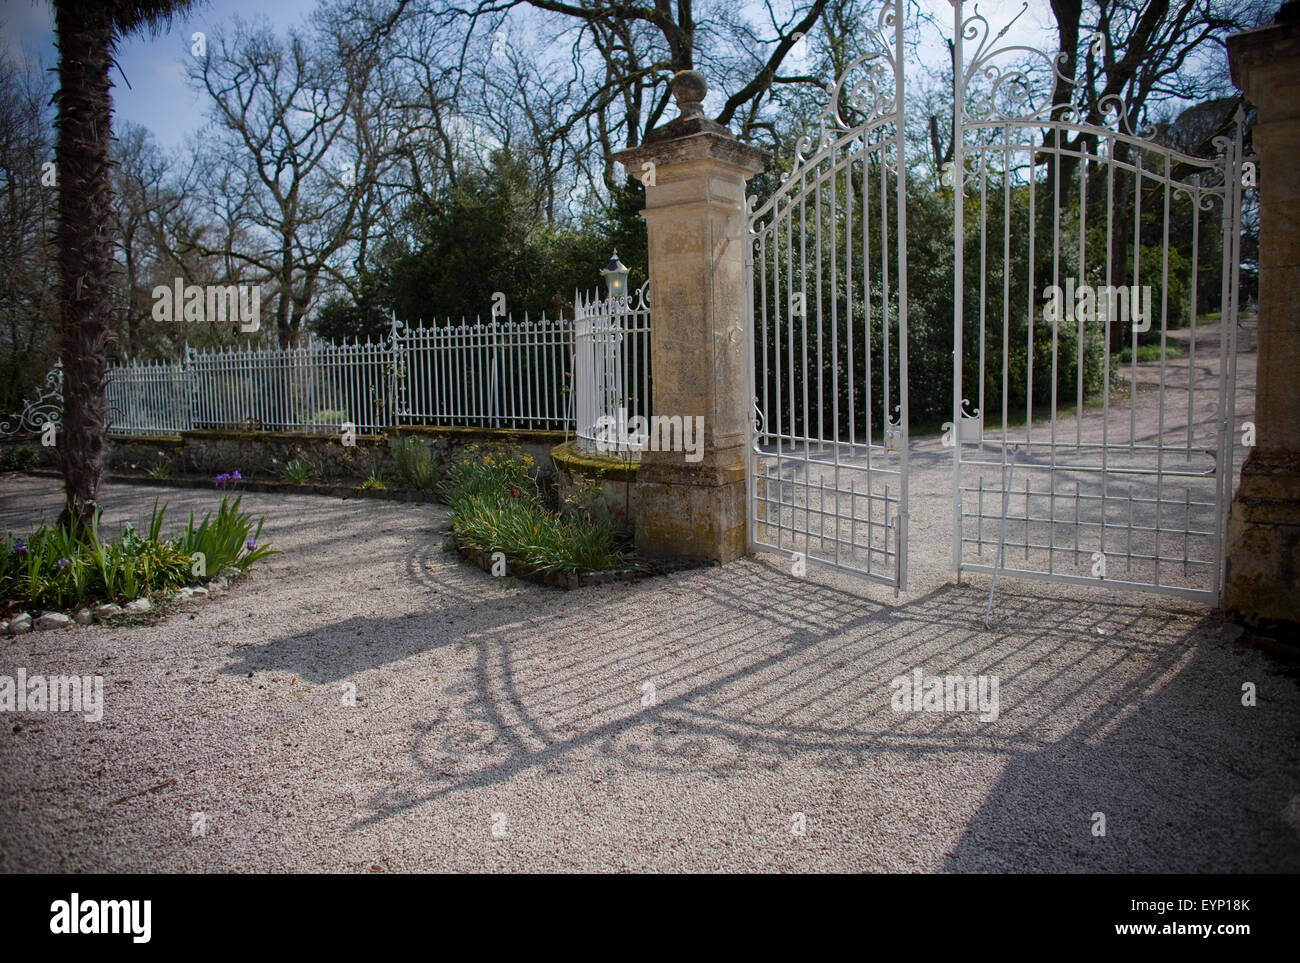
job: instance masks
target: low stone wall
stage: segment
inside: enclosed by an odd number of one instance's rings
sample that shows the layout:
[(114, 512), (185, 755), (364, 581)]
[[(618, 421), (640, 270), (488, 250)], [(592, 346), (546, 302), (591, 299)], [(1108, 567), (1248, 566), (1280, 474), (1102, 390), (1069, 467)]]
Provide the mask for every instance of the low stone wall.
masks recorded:
[(113, 437), (107, 461), (111, 474), (144, 475), (164, 464), (169, 466), (173, 475), (212, 476), (237, 470), (248, 480), (284, 481), (286, 464), (296, 460), (306, 467), (309, 482), (316, 484), (359, 483), (377, 471), (391, 483), (400, 481), (390, 446), (395, 439), (414, 436), (432, 447), (435, 458), (443, 467), (472, 446), (517, 448), (534, 456), (544, 483), (555, 480), (549, 452), (564, 436), (564, 432), (424, 427), (395, 428), (382, 435), (356, 435), (355, 445), (344, 445), (336, 433), (305, 433), (227, 430), (197, 430), (177, 436)]
[(549, 452), (549, 461), (554, 465), (557, 487), (562, 511), (579, 507), (590, 513), (603, 512), (613, 521), (621, 533), (632, 534), (636, 503), (636, 481), (639, 464), (633, 461), (589, 455), (578, 450), (574, 442), (554, 446)]

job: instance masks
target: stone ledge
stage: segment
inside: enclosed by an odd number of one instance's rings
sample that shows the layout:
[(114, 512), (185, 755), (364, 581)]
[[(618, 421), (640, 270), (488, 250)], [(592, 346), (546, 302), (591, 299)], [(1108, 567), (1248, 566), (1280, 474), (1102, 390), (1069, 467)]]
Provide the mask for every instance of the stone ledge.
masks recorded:
[(552, 461), (557, 470), (561, 469), (587, 477), (620, 482), (633, 482), (637, 480), (639, 466), (638, 462), (586, 454), (577, 450), (576, 443), (572, 442), (555, 446), (550, 453)]
[[(331, 426), (319, 432), (256, 431), (224, 429), (197, 429), (182, 433), (181, 440), (192, 439), (200, 441), (225, 440), (234, 441), (275, 441), (338, 442), (341, 437), (335, 427)], [(385, 434), (365, 434), (357, 433), (356, 438), (357, 446), (366, 445), (375, 446), (386, 442), (389, 437)]]

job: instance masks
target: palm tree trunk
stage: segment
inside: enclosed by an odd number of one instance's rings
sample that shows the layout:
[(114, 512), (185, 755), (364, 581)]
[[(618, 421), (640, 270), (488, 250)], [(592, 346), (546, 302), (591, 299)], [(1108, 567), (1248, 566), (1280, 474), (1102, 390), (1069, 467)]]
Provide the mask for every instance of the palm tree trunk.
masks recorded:
[(60, 275), (59, 340), (64, 376), (62, 430), (57, 439), (58, 458), (64, 478), (66, 502), (61, 521), (70, 524), (87, 524), (94, 514), (103, 475), (103, 460), (107, 445), (106, 357), (111, 306), (112, 241), (110, 163), (111, 110), (109, 70), (116, 31), (110, 5), (99, 0), (55, 0), (60, 86), (55, 98), (57, 109), (56, 163), (59, 194), (57, 240)]

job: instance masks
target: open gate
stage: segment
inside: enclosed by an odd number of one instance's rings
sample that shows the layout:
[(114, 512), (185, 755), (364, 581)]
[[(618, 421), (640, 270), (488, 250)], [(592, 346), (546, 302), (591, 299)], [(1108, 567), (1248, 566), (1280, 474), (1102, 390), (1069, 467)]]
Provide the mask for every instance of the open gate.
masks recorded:
[[(1134, 131), (1118, 98), (1104, 126), (1086, 123), (1073, 107), (1033, 109), (1023, 59), (1037, 55), (1054, 71), (1058, 60), (1023, 46), (1003, 47), (979, 9), (967, 18), (956, 3), (954, 25), (956, 74), (952, 181), (954, 213), (953, 511), (953, 564), (957, 571), (1005, 574), (1163, 592), (1217, 601), (1222, 578), (1223, 536), (1232, 483), (1239, 203), (1240, 113), (1235, 140), (1218, 138), (1219, 157), (1186, 155)], [(1207, 298), (1206, 283), (1217, 283), (1222, 322), (1198, 325), (1198, 304)]]
[[(952, 416), (943, 440), (952, 447), (953, 565), (956, 573), (1006, 574), (1165, 592), (1217, 602), (1223, 575), (1223, 535), (1232, 486), (1241, 180), (1240, 113), (1234, 138), (1216, 137), (1217, 157), (1191, 156), (1134, 131), (1117, 98), (1105, 126), (1086, 122), (1072, 106), (1035, 108), (1025, 58), (1037, 56), (1054, 79), (1058, 61), (1027, 46), (1005, 46), (979, 11), (969, 16), (954, 2), (954, 158), (944, 177), (952, 196), (954, 273)], [(908, 460), (907, 160), (904, 127), (903, 19), (889, 2), (871, 33), (874, 48), (830, 87), (817, 139), (805, 138), (779, 190), (752, 213), (751, 366), (755, 419), (750, 462), (749, 547), (844, 568), (902, 589), (907, 579)], [(1197, 318), (1202, 301), (1218, 304), (1222, 320), (1208, 325)]]
[(751, 445), (749, 547), (785, 552), (806, 563), (827, 563), (900, 588), (906, 579), (908, 453), (906, 219), (906, 170), (902, 118), (904, 81), (902, 19), (886, 5), (873, 32), (878, 49), (855, 62), (831, 88), (817, 138), (800, 141), (796, 165), (773, 196), (751, 215), (753, 267), (749, 316), (754, 319), (751, 370), (756, 416)]

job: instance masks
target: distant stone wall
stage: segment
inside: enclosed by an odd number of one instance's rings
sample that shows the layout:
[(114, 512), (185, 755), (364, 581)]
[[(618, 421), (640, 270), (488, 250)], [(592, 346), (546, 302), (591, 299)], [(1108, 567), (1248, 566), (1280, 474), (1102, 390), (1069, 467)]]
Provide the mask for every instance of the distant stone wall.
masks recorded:
[[(360, 483), (377, 470), (392, 483), (400, 480), (390, 444), (399, 437), (416, 437), (431, 446), (436, 460), (444, 467), (474, 446), (516, 448), (535, 457), (540, 480), (545, 486), (557, 481), (550, 450), (565, 440), (565, 432), (431, 427), (396, 428), (383, 435), (356, 435), (355, 445), (344, 446), (337, 433), (301, 433), (231, 430), (198, 430), (175, 436), (113, 436), (105, 459), (109, 478), (147, 475), (165, 465), (173, 476), (213, 476), (238, 470), (247, 480), (284, 481), (286, 464), (297, 459), (308, 468), (309, 481), (327, 484)], [(38, 438), (0, 442), (0, 470), (56, 469), (55, 448), (42, 448)]]

